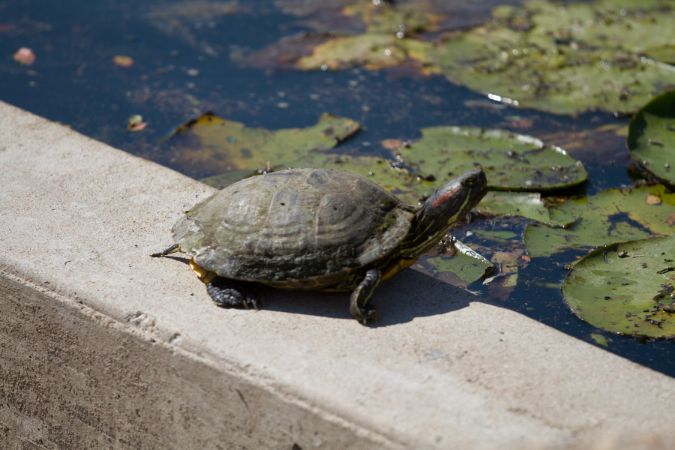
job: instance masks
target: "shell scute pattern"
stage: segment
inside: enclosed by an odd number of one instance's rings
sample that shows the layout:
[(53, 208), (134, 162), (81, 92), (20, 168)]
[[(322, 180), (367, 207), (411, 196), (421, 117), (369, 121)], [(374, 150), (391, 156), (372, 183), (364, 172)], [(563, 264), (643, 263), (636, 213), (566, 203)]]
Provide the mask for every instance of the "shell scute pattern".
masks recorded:
[(256, 281), (301, 280), (331, 276), (341, 271), (357, 268), (383, 257), (397, 246), (407, 233), (412, 214), (399, 203), (398, 199), (374, 184), (354, 175), (334, 171), (299, 169), (267, 174), (243, 180), (221, 191), (211, 198), (195, 207), (174, 229), (174, 236), (183, 250), (192, 254), (199, 265), (224, 277)]

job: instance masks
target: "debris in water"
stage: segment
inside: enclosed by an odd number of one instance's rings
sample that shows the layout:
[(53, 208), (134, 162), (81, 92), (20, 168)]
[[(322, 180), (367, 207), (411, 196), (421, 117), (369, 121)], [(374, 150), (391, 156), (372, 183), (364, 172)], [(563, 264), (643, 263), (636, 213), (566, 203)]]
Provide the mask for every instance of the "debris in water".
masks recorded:
[(134, 65), (134, 60), (130, 56), (124, 55), (115, 55), (113, 58), (113, 62), (116, 66), (124, 68), (126, 68), (130, 67)]
[(143, 121), (143, 117), (137, 114), (129, 117), (127, 123), (127, 130), (134, 132), (139, 132), (145, 129), (148, 124)]
[(31, 65), (36, 61), (36, 56), (34, 52), (29, 48), (25, 47), (22, 47), (16, 51), (14, 55), (14, 60), (23, 65)]

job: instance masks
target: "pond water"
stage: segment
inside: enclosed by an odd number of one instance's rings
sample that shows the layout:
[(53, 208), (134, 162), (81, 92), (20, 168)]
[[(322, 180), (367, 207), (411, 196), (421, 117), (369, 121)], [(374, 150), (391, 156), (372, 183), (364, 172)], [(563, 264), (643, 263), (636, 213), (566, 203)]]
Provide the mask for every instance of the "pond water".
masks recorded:
[[(567, 148), (572, 156), (584, 163), (590, 180), (578, 193), (594, 194), (606, 188), (632, 185), (627, 169), (630, 159), (623, 137), (612, 132), (591, 134), (598, 129), (613, 130), (626, 125), (629, 121), (603, 112), (560, 115), (493, 102), (482, 94), (450, 82), (441, 75), (424, 76), (408, 68), (369, 70), (359, 67), (335, 71), (300, 71), (268, 64), (255, 68), (237, 63), (242, 55), (271, 46), (286, 37), (317, 29), (324, 19), (300, 20), (298, 16), (282, 13), (272, 0), (240, 2), (91, 0), (83, 1), (20, 0), (0, 3), (0, 99), (71, 127), (87, 135), (127, 151), (185, 172), (168, 154), (167, 139), (175, 128), (209, 110), (221, 117), (255, 127), (274, 129), (312, 126), (324, 112), (357, 120), (364, 129), (337, 149), (347, 154), (386, 155), (379, 143), (385, 139), (418, 140), (422, 128), (439, 125), (465, 125), (505, 129), (542, 138), (546, 142)], [(515, 290), (498, 292), (478, 281), (468, 287), (498, 306), (511, 309), (568, 334), (666, 374), (675, 377), (675, 341), (637, 339), (604, 332), (580, 320), (564, 305), (559, 286), (567, 272), (565, 266), (579, 254), (562, 253), (551, 257), (537, 257), (520, 266)], [(466, 245), (495, 247), (494, 241), (481, 240), (481, 231), (510, 231), (518, 242), (523, 231), (525, 220), (496, 218), (480, 218), (454, 232)], [(486, 2), (455, 18), (452, 27), (470, 26), (488, 17), (494, 2)], [(37, 57), (32, 65), (20, 65), (11, 57), (21, 46), (31, 48)], [(127, 131), (127, 119), (134, 114), (140, 114), (147, 126), (142, 132)], [(134, 63), (127, 67), (114, 56), (130, 56)], [(505, 244), (511, 251), (519, 245)], [(207, 174), (191, 173), (198, 178)]]

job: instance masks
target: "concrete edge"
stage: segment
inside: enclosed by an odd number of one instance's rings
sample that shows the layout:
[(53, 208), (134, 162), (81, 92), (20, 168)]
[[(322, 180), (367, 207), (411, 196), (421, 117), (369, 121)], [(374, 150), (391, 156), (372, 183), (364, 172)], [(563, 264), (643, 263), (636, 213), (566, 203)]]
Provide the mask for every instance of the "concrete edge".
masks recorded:
[[(184, 345), (178, 346), (172, 343), (173, 335), (165, 332), (152, 332), (137, 326), (132, 326), (86, 305), (82, 299), (73, 299), (41, 285), (5, 268), (0, 268), (0, 289), (6, 301), (12, 290), (7, 288), (11, 285), (20, 286), (22, 298), (35, 296), (52, 302), (65, 310), (64, 315), (76, 315), (82, 320), (91, 321), (91, 327), (101, 327), (101, 331), (126, 335), (133, 338), (139, 346), (158, 347), (176, 357), (186, 360), (198, 370), (200, 366), (214, 373), (222, 374), (229, 382), (260, 389), (268, 398), (263, 401), (272, 405), (268, 410), (289, 409), (291, 415), (282, 418), (274, 425), (290, 436), (294, 436), (288, 447), (295, 445), (305, 448), (318, 446), (332, 448), (406, 448), (403, 444), (354, 422), (324, 408), (319, 407), (293, 393), (289, 392), (268, 377), (256, 373), (249, 367), (240, 367), (231, 361), (226, 361), (203, 352), (195, 353)], [(264, 444), (268, 448), (282, 448), (278, 430), (267, 431), (258, 429), (254, 440), (259, 441), (256, 445)], [(236, 428), (245, 429), (245, 424), (258, 421), (253, 415), (260, 414), (260, 410), (251, 411), (240, 393), (237, 394), (245, 405), (247, 414), (239, 418), (241, 423), (231, 422)], [(64, 442), (77, 446), (79, 439), (91, 439), (92, 436), (76, 436), (65, 433)], [(222, 442), (209, 441), (197, 436), (201, 445), (217, 448)], [(39, 441), (34, 442), (27, 436), (16, 435), (15, 437), (43, 448)], [(142, 426), (134, 434), (140, 443), (144, 442)], [(213, 384), (224, 390), (233, 389), (220, 381)], [(238, 438), (227, 443), (233, 446), (242, 446), (242, 441)], [(3, 377), (5, 388), (12, 377), (5, 373)], [(140, 396), (137, 400), (139, 408), (143, 408), (144, 399)], [(131, 419), (128, 426), (133, 430), (137, 425)], [(302, 422), (300, 427), (293, 425), (300, 417)], [(186, 434), (182, 438), (195, 438), (186, 430)], [(109, 441), (104, 443), (116, 445), (122, 442)], [(40, 331), (41, 325), (34, 330), (36, 336)], [(171, 372), (170, 367), (163, 367), (166, 372)], [(246, 443), (243, 448), (255, 448)], [(4, 416), (0, 410), (0, 424)], [(5, 429), (5, 438), (11, 436)], [(203, 429), (200, 434), (209, 435)], [(63, 423), (64, 427), (68, 428), (68, 423)]]

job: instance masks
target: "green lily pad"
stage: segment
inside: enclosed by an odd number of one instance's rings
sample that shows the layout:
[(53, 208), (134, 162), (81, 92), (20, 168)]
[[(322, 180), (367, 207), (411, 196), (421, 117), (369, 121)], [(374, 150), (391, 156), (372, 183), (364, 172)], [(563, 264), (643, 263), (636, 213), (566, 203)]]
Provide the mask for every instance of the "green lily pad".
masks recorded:
[(485, 170), (490, 188), (494, 190), (521, 191), (549, 191), (578, 185), (586, 182), (587, 174), (582, 164), (572, 158), (562, 149), (545, 145), (538, 139), (501, 130), (470, 127), (431, 127), (422, 130), (422, 138), (400, 151), (403, 158), (422, 173), (432, 175), (437, 179), (445, 179), (476, 167), (480, 166)]
[(637, 160), (641, 167), (666, 184), (675, 187), (675, 91), (671, 91), (657, 97), (651, 101), (632, 118), (629, 128), (628, 145), (633, 158)]
[(575, 264), (565, 281), (562, 288), (565, 302), (578, 317), (594, 326), (613, 333), (652, 338), (675, 338), (675, 236), (669, 236), (615, 244), (595, 250)]
[(435, 60), (442, 73), (452, 80), (488, 94), (494, 99), (525, 107), (529, 107), (560, 114), (575, 114), (589, 109), (626, 113), (635, 111), (650, 98), (673, 84), (675, 68), (664, 62), (643, 57), (648, 51), (675, 41), (675, 8), (669, 0), (622, 1), (620, 6), (613, 0), (599, 0), (594, 2), (566, 3), (547, 1), (531, 1), (520, 7), (499, 8), (494, 11), (495, 19), (490, 23), (450, 37), (436, 47)]
[(353, 36), (336, 37), (328, 40), (316, 46), (310, 55), (299, 58), (296, 64), (297, 68), (305, 70), (319, 69), (326, 70), (337, 70), (359, 65), (371, 70), (374, 70), (401, 65), (406, 62), (428, 64), (428, 50), (432, 45), (422, 41), (411, 39), (399, 39), (393, 34), (367, 33)]
[(232, 170), (245, 171), (269, 170), (275, 168), (293, 166), (310, 154), (333, 148), (339, 143), (359, 131), (360, 125), (353, 120), (325, 114), (321, 116), (318, 124), (304, 129), (285, 129), (274, 131), (258, 128), (250, 128), (240, 123), (223, 119), (211, 114), (206, 114), (178, 128), (170, 138), (171, 150), (170, 156), (172, 163), (180, 167), (182, 171), (190, 175), (203, 176), (219, 174)]
[(501, 216), (520, 216), (544, 224), (557, 227), (565, 227), (570, 225), (576, 221), (576, 216), (560, 213), (552, 217), (549, 209), (544, 203), (539, 193), (503, 192), (493, 191), (487, 193), (476, 208), (479, 213)]
[[(466, 245), (456, 240), (454, 244), (456, 250), (453, 255), (443, 255), (428, 257), (424, 260), (438, 273), (440, 272), (446, 274), (446, 280), (452, 284), (461, 287), (465, 287), (472, 283), (481, 279), (490, 274), (494, 269), (494, 265), (481, 255)], [(447, 280), (448, 274), (455, 279)]]
[(663, 185), (629, 189), (610, 189), (593, 196), (575, 200), (550, 208), (551, 218), (575, 216), (579, 218), (573, 225), (565, 229), (553, 228), (540, 224), (529, 224), (525, 231), (525, 242), (529, 256), (533, 257), (548, 256), (567, 249), (586, 249), (614, 243), (647, 238), (655, 234), (669, 235), (675, 232), (675, 194), (667, 193)]

